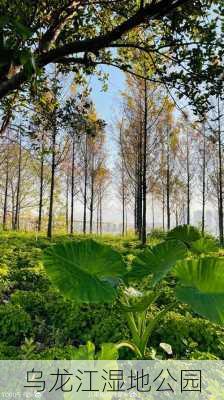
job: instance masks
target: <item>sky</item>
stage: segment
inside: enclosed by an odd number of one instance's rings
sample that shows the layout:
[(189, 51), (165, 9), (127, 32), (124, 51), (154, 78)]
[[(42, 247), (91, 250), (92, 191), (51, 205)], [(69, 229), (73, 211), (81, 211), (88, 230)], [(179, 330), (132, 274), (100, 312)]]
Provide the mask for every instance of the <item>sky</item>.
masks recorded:
[[(117, 157), (116, 132), (115, 126), (116, 124), (116, 119), (120, 116), (121, 102), (121, 93), (125, 88), (125, 76), (123, 72), (116, 68), (110, 67), (104, 67), (102, 71), (109, 73), (108, 84), (108, 91), (102, 91), (102, 84), (97, 77), (93, 76), (90, 81), (90, 86), (92, 89), (91, 97), (96, 107), (97, 112), (100, 118), (106, 121), (106, 149), (108, 157), (108, 165), (111, 170), (115, 171), (115, 164)], [(104, 220), (110, 222), (121, 223), (121, 206), (116, 191), (117, 186), (116, 181), (116, 177), (114, 177), (112, 186), (110, 190), (110, 194), (104, 203)]]
[(98, 112), (107, 122), (111, 121), (113, 111), (119, 111), (119, 104), (118, 104), (120, 93), (125, 87), (125, 77), (123, 72), (116, 68), (110, 67), (104, 67), (102, 70), (109, 74), (108, 85), (108, 90), (104, 92), (102, 89), (102, 82), (100, 82), (98, 78), (94, 76), (91, 78), (90, 85), (92, 88), (92, 94), (91, 96), (96, 106)]

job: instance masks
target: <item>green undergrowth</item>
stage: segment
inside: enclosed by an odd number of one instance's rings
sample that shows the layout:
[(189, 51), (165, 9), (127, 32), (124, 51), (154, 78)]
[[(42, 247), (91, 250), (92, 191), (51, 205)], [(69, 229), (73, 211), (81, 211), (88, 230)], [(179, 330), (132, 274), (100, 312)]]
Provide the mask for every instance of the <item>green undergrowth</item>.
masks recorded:
[[(83, 235), (68, 236), (64, 235), (56, 235), (52, 242), (40, 235), (7, 232), (0, 234), (0, 359), (72, 359), (78, 347), (90, 342), (94, 343), (97, 351), (99, 351), (101, 344), (111, 342), (116, 343), (122, 340), (129, 339), (130, 333), (121, 311), (117, 304), (83, 305), (76, 304), (62, 296), (52, 285), (45, 271), (41, 262), (43, 251), (50, 245), (67, 241), (84, 241)], [(151, 337), (149, 352), (153, 352), (158, 358), (191, 359), (222, 359), (224, 352), (224, 329), (196, 315), (185, 305), (176, 304), (163, 318)], [(141, 253), (142, 249), (141, 243), (132, 236), (124, 238), (106, 235), (101, 237), (95, 237), (96, 241), (110, 244), (114, 249), (119, 250), (127, 265), (130, 259)], [(155, 314), (169, 304), (173, 303), (174, 295), (175, 279), (169, 276), (160, 284), (160, 295), (150, 313)], [(160, 342), (165, 342), (172, 346), (172, 355), (168, 356), (160, 346)], [(162, 240), (162, 236), (157, 232), (148, 237), (149, 244)], [(120, 351), (120, 358), (132, 358), (134, 354), (126, 348)], [(135, 286), (139, 290), (147, 288), (147, 277)]]

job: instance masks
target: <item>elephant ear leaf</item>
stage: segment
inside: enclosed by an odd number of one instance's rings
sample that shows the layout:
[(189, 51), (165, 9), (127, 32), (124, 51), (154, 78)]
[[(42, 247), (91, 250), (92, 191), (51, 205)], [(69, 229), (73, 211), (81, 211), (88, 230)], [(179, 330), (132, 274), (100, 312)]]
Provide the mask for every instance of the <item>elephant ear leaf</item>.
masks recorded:
[(172, 239), (179, 240), (183, 242), (188, 245), (189, 245), (193, 242), (198, 240), (201, 238), (201, 234), (199, 230), (195, 227), (190, 225), (181, 225), (183, 226), (178, 226), (168, 232), (167, 237), (167, 239)]
[(176, 295), (179, 300), (190, 305), (195, 312), (213, 322), (224, 325), (224, 259), (216, 257), (203, 257), (205, 258), (185, 260), (178, 263), (177, 267), (175, 269), (175, 274), (179, 279), (179, 284), (176, 288)]
[(77, 242), (67, 242), (49, 247), (44, 253), (43, 259), (43, 263), (50, 279), (53, 283), (65, 297), (69, 298), (78, 303), (109, 303), (113, 301), (117, 294), (117, 287), (122, 276), (126, 271), (126, 267), (121, 255), (109, 246), (98, 243), (90, 239)]
[(190, 249), (193, 253), (199, 254), (203, 254), (210, 253), (218, 252), (219, 248), (218, 243), (213, 239), (202, 237), (202, 238), (192, 243)]
[(176, 240), (169, 240), (161, 243), (155, 246), (150, 249), (147, 249), (136, 258), (133, 263), (133, 269), (129, 272), (128, 277), (129, 280), (137, 278), (141, 278), (152, 274), (152, 287), (156, 285), (170, 270), (170, 269), (174, 267), (177, 262), (185, 257), (187, 249), (185, 245), (181, 242)]

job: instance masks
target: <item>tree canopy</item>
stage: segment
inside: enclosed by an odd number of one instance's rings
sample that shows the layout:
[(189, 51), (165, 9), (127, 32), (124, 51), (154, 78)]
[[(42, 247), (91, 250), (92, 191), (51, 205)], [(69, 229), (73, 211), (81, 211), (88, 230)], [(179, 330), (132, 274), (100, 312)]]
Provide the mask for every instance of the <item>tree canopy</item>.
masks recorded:
[[(174, 82), (179, 91), (183, 90), (191, 98), (195, 99), (202, 108), (207, 97), (207, 91), (202, 97), (197, 94), (198, 87), (203, 84), (215, 94), (216, 89), (213, 84), (215, 78), (219, 87), (222, 70), (223, 45), (222, 47), (224, 5), (218, 0), (127, 0), (89, 0), (19, 1), (3, 0), (0, 7), (1, 14), (0, 23), (0, 48), (1, 52), (0, 67), (0, 98), (4, 97), (31, 80), (35, 75), (38, 80), (47, 64), (56, 63), (62, 72), (74, 71), (78, 77), (82, 72), (91, 74), (99, 64), (113, 65), (127, 71), (132, 69), (133, 54), (131, 50), (137, 49), (148, 54), (155, 65), (156, 79), (161, 81), (168, 85)], [(173, 66), (174, 62), (177, 67), (174, 73)]]

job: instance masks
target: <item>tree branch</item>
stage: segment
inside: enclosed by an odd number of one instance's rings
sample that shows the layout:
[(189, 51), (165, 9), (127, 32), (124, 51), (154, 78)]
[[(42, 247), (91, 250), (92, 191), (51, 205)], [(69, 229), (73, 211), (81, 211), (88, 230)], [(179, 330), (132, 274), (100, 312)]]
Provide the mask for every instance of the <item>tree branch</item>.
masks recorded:
[(175, 9), (179, 6), (184, 4), (187, 0), (172, 0), (168, 2), (167, 0), (162, 0), (154, 5), (150, 4), (146, 5), (144, 8), (140, 9), (131, 17), (127, 20), (122, 23), (109, 32), (104, 35), (100, 35), (94, 38), (80, 41), (76, 41), (65, 45), (56, 49), (50, 50), (47, 54), (43, 54), (40, 58), (39, 63), (41, 67), (55, 61), (55, 59), (66, 56), (71, 54), (83, 52), (95, 52), (105, 48), (117, 40), (118, 40), (126, 33), (127, 33), (134, 28), (147, 21), (155, 19), (160, 19), (168, 15)]
[[(91, 52), (96, 52), (109, 46), (121, 38), (126, 33), (143, 23), (148, 22), (154, 19), (160, 19), (169, 14), (178, 7), (185, 4), (187, 0), (161, 0), (160, 2), (148, 4), (139, 10), (131, 17), (110, 31), (103, 35), (100, 35), (93, 38), (79, 41), (75, 41), (60, 47), (46, 51), (46, 53), (39, 55), (39, 49), (34, 53), (37, 57), (36, 63), (39, 68), (42, 68), (50, 63), (55, 62), (59, 59), (73, 54)], [(22, 71), (0, 84), (0, 99), (2, 98), (14, 90), (20, 88), (22, 84), (26, 82), (30, 79), (23, 69)], [(48, 32), (49, 38), (45, 37), (45, 41), (49, 40), (51, 42), (56, 36), (60, 30), (60, 23), (52, 26), (50, 32)], [(61, 27), (63, 30), (63, 22)], [(65, 23), (66, 25), (67, 19)]]
[[(61, 32), (69, 20), (71, 20), (74, 16), (76, 12), (76, 6), (78, 6), (80, 2), (80, 0), (70, 0), (69, 4), (68, 5), (63, 7), (53, 15), (52, 19), (52, 23), (48, 30), (44, 33), (40, 42), (38, 51), (41, 52), (45, 52), (49, 50), (52, 44), (54, 44), (58, 37)], [(65, 14), (66, 15), (62, 16), (64, 12)]]

